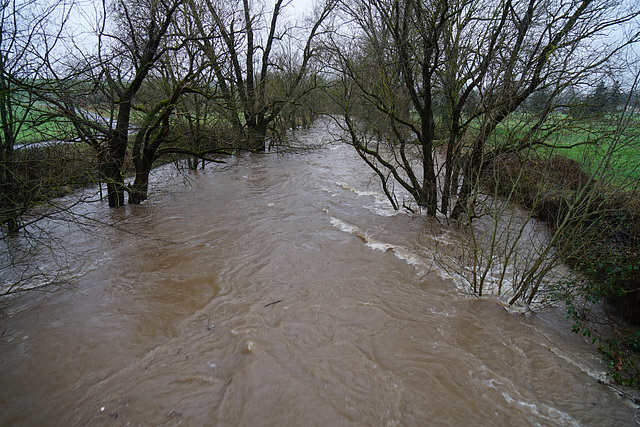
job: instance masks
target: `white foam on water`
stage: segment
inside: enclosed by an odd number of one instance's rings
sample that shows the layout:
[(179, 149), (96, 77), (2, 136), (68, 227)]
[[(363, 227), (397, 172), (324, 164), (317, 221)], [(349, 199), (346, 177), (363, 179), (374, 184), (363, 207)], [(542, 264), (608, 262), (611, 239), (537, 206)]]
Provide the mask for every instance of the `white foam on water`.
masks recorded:
[(405, 262), (416, 269), (419, 276), (424, 276), (434, 270), (440, 278), (445, 279), (453, 278), (445, 271), (437, 267), (436, 263), (431, 259), (413, 249), (398, 245), (388, 243), (377, 240), (357, 227), (335, 217), (331, 216), (330, 221), (332, 225), (342, 231), (359, 237), (370, 249), (382, 252), (391, 252), (399, 259)]
[(538, 404), (527, 401), (521, 397), (515, 398), (509, 395), (507, 392), (503, 391), (502, 394), (503, 398), (510, 404), (514, 404), (528, 411), (537, 417), (548, 420), (552, 425), (574, 426), (578, 427), (582, 424), (565, 412), (559, 410), (544, 403)]

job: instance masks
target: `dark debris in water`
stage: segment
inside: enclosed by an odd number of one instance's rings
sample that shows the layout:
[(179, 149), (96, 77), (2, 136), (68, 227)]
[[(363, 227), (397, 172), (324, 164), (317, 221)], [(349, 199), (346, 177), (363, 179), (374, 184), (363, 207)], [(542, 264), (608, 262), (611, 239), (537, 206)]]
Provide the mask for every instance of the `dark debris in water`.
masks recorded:
[(264, 306), (265, 308), (279, 303), (284, 301), (282, 300), (276, 300), (278, 301), (274, 301), (269, 303)]

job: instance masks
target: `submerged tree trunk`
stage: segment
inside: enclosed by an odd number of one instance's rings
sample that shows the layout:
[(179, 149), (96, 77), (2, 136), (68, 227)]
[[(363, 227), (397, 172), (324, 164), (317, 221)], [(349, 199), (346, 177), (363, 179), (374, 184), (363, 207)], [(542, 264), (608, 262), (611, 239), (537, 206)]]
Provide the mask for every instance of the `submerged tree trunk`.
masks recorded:
[(124, 191), (125, 193), (124, 179), (121, 168), (120, 163), (113, 159), (110, 159), (104, 167), (104, 177), (107, 187), (107, 198), (109, 207), (118, 207), (124, 205)]
[(130, 111), (131, 104), (130, 100), (122, 103), (119, 108), (118, 121), (115, 130), (110, 133), (107, 147), (105, 171), (104, 173), (107, 184), (108, 202), (110, 207), (118, 207), (124, 205), (124, 196), (125, 190), (123, 170), (126, 151), (128, 143), (128, 135)]
[(247, 149), (261, 152), (266, 150), (266, 145), (267, 125), (264, 121), (260, 120), (253, 120), (247, 123), (246, 137), (246, 141)]
[(129, 200), (128, 200), (130, 204), (139, 204), (148, 198), (149, 177), (150, 173), (150, 168), (144, 168), (136, 172), (135, 178), (133, 184), (129, 188)]
[(124, 205), (124, 187), (122, 183), (107, 182), (107, 191), (108, 203), (109, 207), (116, 207)]

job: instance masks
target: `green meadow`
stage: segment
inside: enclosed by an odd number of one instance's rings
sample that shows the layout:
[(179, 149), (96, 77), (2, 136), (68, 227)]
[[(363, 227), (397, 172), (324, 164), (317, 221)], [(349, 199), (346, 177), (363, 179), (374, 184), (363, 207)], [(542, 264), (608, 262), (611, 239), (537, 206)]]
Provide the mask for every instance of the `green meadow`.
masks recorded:
[(594, 118), (577, 119), (562, 113), (555, 113), (544, 124), (531, 133), (532, 128), (536, 122), (536, 118), (528, 114), (515, 114), (505, 120), (495, 131), (488, 144), (494, 147), (504, 147), (527, 138), (534, 142), (532, 151), (523, 151), (543, 157), (560, 156), (576, 160), (592, 178), (623, 186), (627, 186), (640, 180), (640, 114), (615, 114)]

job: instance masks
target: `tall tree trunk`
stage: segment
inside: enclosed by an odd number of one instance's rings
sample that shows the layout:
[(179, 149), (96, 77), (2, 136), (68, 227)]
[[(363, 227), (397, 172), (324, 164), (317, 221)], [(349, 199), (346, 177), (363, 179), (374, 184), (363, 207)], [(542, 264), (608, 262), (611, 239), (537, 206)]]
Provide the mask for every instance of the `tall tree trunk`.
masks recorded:
[(128, 142), (131, 106), (131, 100), (133, 96), (134, 90), (130, 88), (121, 98), (119, 103), (117, 121), (115, 130), (111, 131), (108, 137), (105, 171), (105, 176), (107, 183), (108, 202), (110, 207), (118, 207), (124, 205), (124, 196), (125, 190), (123, 170)]
[(459, 123), (461, 113), (460, 108), (461, 103), (458, 103), (458, 107), (453, 109), (451, 116), (451, 132), (448, 138), (445, 162), (445, 174), (442, 192), (441, 209), (442, 213), (447, 217), (452, 195), (457, 193), (460, 150), (459, 146), (462, 138)]
[(452, 192), (456, 187), (453, 182), (454, 173), (454, 155), (451, 143), (450, 141), (447, 149), (445, 163), (445, 174), (442, 192), (441, 209), (442, 213), (447, 217)]
[(456, 221), (461, 219), (462, 214), (469, 213), (472, 206), (475, 201), (476, 193), (476, 189), (484, 161), (483, 156), (484, 152), (484, 141), (481, 139), (476, 141), (469, 160), (464, 168), (463, 177), (463, 182), (455, 205), (452, 211), (451, 218)]
[[(435, 124), (431, 92), (427, 91), (423, 94), (424, 98), (424, 107), (421, 113), (422, 125), (422, 133), (421, 137), (422, 153), (423, 181), (420, 191), (420, 195), (416, 202), (421, 206), (426, 207), (428, 216), (435, 216), (437, 212), (437, 179), (435, 171), (434, 154)], [(427, 70), (423, 70), (423, 77), (427, 83), (431, 83), (431, 73)]]
[(104, 175), (107, 186), (107, 194), (109, 207), (118, 207), (124, 205), (124, 195), (125, 189), (123, 171), (124, 159), (126, 151), (127, 142), (127, 132), (124, 133), (124, 139), (119, 131), (120, 125), (109, 135), (109, 141), (107, 146), (106, 163), (104, 166)]

